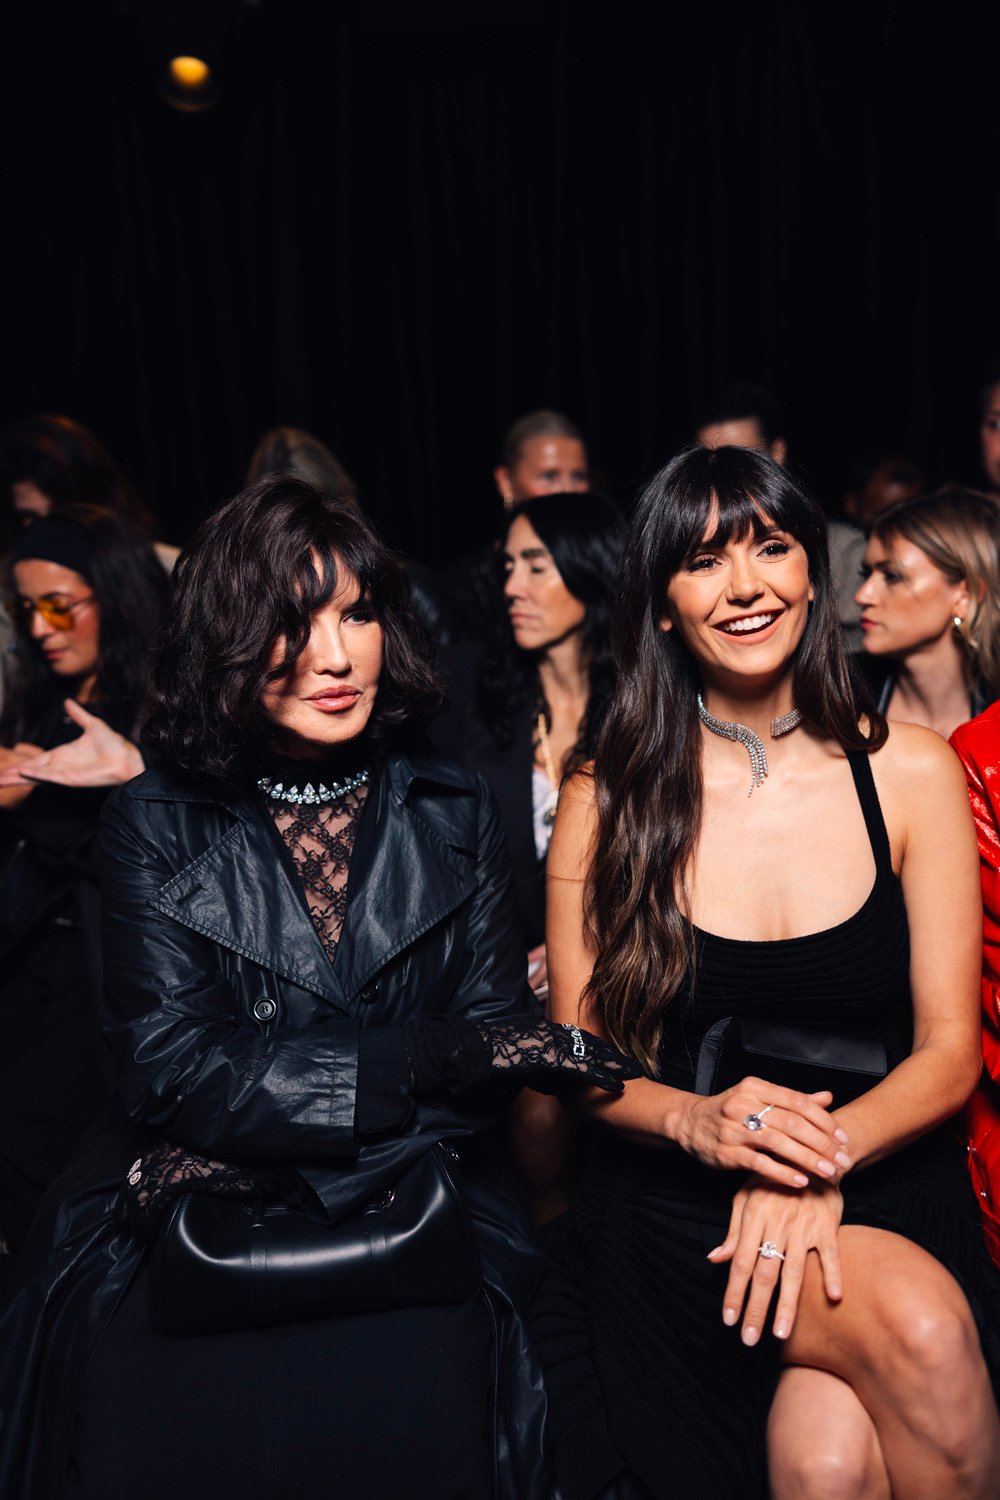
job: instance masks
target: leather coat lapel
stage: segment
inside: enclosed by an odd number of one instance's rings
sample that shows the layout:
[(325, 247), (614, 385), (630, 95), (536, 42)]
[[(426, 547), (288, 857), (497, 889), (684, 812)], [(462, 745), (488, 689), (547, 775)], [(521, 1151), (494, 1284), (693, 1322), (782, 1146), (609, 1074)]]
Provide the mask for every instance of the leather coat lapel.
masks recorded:
[[(364, 814), (376, 818), (368, 853), (351, 898), (336, 957), (335, 970), (348, 1002), (393, 957), (401, 952), (468, 898), (475, 885), (475, 860), (458, 835), (455, 844), (448, 843), (413, 809), (408, 765), (387, 764), (374, 787), (375, 802)], [(471, 814), (475, 800), (461, 798)]]
[[(251, 801), (232, 806), (238, 821), (206, 851), (161, 888), (151, 903), (168, 916), (343, 1009), (351, 1010), (360, 990), (379, 969), (467, 899), (475, 886), (475, 861), (471, 851), (475, 798), (458, 795), (452, 843), (424, 820), (412, 806), (411, 785), (420, 773), (406, 757), (391, 758), (378, 774), (371, 792), (375, 800), (363, 816), (375, 818), (364, 866), (354, 871), (353, 890), (334, 963), (330, 962), (309, 917), (302, 892), (276, 846), (264, 813)], [(449, 777), (433, 777), (451, 785)]]
[(238, 821), (211, 848), (162, 887), (152, 904), (169, 916), (256, 963), (346, 1009), (344, 995), (306, 909), (304, 897), (276, 846), (273, 833), (264, 820), (265, 815), (251, 803), (238, 807)]

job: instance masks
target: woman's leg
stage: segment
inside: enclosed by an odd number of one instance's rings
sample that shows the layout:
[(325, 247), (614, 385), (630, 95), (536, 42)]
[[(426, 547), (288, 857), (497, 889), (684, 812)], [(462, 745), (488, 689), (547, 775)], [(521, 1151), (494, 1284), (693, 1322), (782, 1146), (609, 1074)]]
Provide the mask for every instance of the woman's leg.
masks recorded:
[(849, 1384), (874, 1424), (893, 1493), (911, 1500), (997, 1500), (1000, 1495), (1000, 1424), (975, 1324), (961, 1288), (937, 1260), (904, 1237), (873, 1228), (846, 1226), (839, 1235), (845, 1297), (834, 1306), (826, 1298), (816, 1257), (810, 1256), (798, 1317), (786, 1350), (786, 1362), (829, 1372)]
[(889, 1480), (874, 1424), (852, 1388), (845, 1381), (823, 1370), (791, 1366), (783, 1372), (771, 1410), (768, 1431), (768, 1467), (772, 1500), (890, 1500)]

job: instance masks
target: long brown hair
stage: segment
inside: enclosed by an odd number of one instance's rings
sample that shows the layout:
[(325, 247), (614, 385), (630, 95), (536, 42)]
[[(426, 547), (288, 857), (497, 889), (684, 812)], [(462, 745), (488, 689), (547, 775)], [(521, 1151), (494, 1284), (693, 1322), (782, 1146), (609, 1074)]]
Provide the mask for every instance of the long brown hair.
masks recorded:
[(831, 588), (825, 517), (817, 503), (793, 475), (760, 452), (724, 447), (683, 451), (649, 482), (639, 501), (627, 537), (620, 576), (614, 633), (617, 682), (596, 755), (594, 771), (598, 826), (585, 892), (586, 923), (597, 956), (586, 995), (597, 1006), (611, 1039), (655, 1074), (664, 1010), (680, 989), (694, 957), (693, 933), (686, 909), (685, 882), (702, 817), (702, 746), (696, 699), (701, 684), (697, 665), (676, 630), (662, 630), (669, 582), (692, 550), (703, 542), (710, 517), (714, 519), (713, 547), (776, 527), (793, 534), (807, 553), (814, 599), (793, 667), (793, 698), (808, 728), (848, 749), (876, 750), (885, 740), (887, 728), (849, 662)]

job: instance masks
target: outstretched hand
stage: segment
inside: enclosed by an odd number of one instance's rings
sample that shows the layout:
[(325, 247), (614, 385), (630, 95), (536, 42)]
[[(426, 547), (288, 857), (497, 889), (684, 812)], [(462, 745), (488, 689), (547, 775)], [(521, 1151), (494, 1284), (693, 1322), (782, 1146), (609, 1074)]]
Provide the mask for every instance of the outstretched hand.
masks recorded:
[(136, 746), (112, 729), (105, 721), (90, 713), (73, 699), (67, 699), (64, 706), (67, 714), (82, 730), (81, 735), (73, 741), (19, 760), (0, 771), (0, 787), (30, 786), (40, 781), (76, 788), (111, 787), (130, 780), (144, 769), (142, 757)]

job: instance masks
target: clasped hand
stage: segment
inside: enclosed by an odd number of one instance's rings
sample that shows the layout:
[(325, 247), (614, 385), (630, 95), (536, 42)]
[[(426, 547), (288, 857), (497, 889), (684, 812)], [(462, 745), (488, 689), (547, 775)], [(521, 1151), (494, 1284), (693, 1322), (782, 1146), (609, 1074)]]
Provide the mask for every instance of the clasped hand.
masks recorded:
[[(732, 1263), (723, 1302), (723, 1322), (734, 1327), (746, 1302), (742, 1330), (743, 1343), (751, 1346), (759, 1340), (776, 1288), (778, 1295), (773, 1332), (778, 1339), (788, 1339), (795, 1323), (809, 1252), (818, 1253), (827, 1298), (835, 1302), (843, 1296), (838, 1240), (844, 1201), (838, 1185), (814, 1180), (804, 1192), (777, 1188), (754, 1177), (735, 1195), (728, 1236), (722, 1245), (711, 1251), (708, 1258), (715, 1264)], [(771, 1253), (760, 1254), (765, 1246)]]
[[(677, 1143), (707, 1165), (720, 1169), (748, 1171), (781, 1186), (804, 1190), (815, 1176), (833, 1182), (853, 1164), (846, 1150), (849, 1137), (829, 1110), (833, 1095), (828, 1090), (808, 1095), (750, 1076), (719, 1095), (693, 1096), (683, 1115)], [(758, 1116), (766, 1109), (761, 1128), (754, 1132), (744, 1123), (749, 1116)]]

